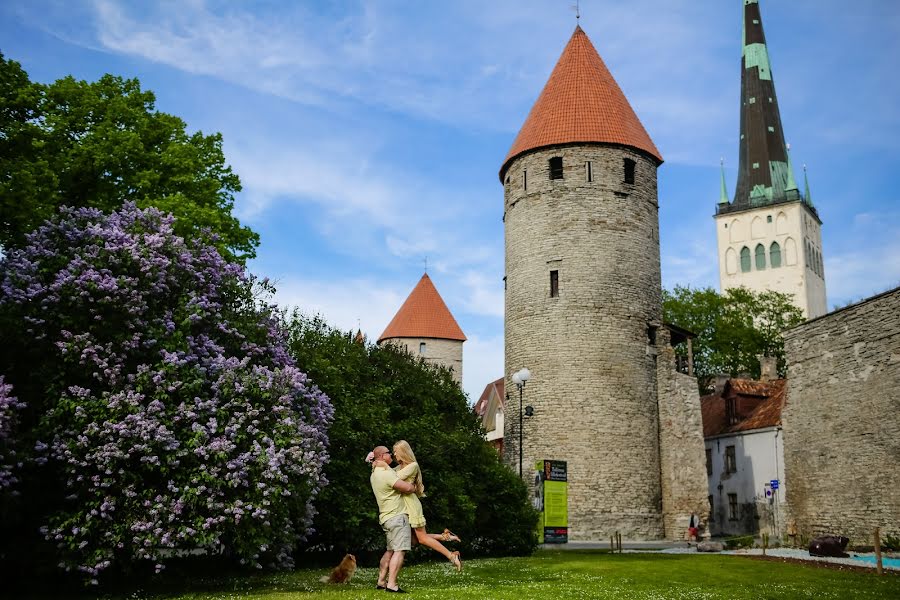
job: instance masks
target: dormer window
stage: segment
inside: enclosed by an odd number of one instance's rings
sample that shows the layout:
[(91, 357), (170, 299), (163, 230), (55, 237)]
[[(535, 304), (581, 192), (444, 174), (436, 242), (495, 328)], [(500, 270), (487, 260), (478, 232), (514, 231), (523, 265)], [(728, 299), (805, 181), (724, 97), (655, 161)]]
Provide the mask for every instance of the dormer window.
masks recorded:
[(624, 165), (624, 183), (629, 184), (635, 184), (635, 168), (636, 164), (635, 161), (625, 157), (623, 167)]
[(562, 157), (554, 157), (549, 159), (549, 175), (551, 180), (559, 179), (563, 179), (563, 162)]

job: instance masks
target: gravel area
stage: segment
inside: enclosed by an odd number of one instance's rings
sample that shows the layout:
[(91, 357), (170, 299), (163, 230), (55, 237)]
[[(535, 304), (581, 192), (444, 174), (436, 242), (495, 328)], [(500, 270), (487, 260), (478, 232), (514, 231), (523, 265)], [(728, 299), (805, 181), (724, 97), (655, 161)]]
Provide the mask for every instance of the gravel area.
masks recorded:
[[(818, 557), (810, 556), (808, 551), (804, 549), (786, 548), (771, 548), (766, 550), (766, 555), (772, 557), (817, 562), (824, 562), (859, 567), (875, 568), (874, 553), (861, 553), (849, 552), (850, 558)], [(762, 548), (754, 548), (752, 549), (727, 550), (718, 554), (753, 556), (762, 556)], [(698, 554), (696, 547), (679, 547), (660, 550), (655, 552), (669, 554)], [(900, 559), (889, 557), (883, 557), (883, 568), (900, 571)], [(628, 553), (649, 552), (646, 550), (626, 550), (622, 551)]]

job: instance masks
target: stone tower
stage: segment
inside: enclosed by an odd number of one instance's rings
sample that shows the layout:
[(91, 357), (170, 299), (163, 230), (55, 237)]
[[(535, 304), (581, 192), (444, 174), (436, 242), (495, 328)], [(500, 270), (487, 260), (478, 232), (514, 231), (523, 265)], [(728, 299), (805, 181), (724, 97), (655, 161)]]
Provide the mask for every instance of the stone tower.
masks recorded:
[(466, 337), (447, 307), (428, 275), (424, 274), (378, 340), (378, 344), (393, 343), (403, 346), (412, 354), (424, 358), (426, 362), (437, 364), (451, 369), (456, 382), (462, 386), (463, 347)]
[(793, 295), (795, 303), (808, 319), (827, 313), (820, 217), (812, 202), (807, 182), (804, 195), (799, 191), (783, 132), (772, 71), (765, 39), (758, 0), (743, 0), (743, 42), (739, 163), (737, 186), (733, 202), (728, 199), (723, 172), (721, 195), (715, 216), (721, 289), (743, 286), (756, 291), (772, 290)]
[[(661, 293), (657, 185), (657, 169), (662, 157), (582, 28), (577, 27), (499, 170), (504, 190), (505, 257), (505, 358), (506, 390), (518, 393), (510, 375), (526, 366), (532, 374), (524, 389), (525, 403), (534, 406), (534, 416), (525, 420), (523, 435), (524, 472), (529, 475), (536, 460), (548, 459), (568, 461), (569, 535), (572, 540), (608, 539), (617, 530), (627, 539), (657, 539), (663, 537), (659, 410), (657, 396), (656, 336), (661, 323)], [(504, 459), (517, 470), (519, 451), (519, 415), (507, 415), (504, 436)]]

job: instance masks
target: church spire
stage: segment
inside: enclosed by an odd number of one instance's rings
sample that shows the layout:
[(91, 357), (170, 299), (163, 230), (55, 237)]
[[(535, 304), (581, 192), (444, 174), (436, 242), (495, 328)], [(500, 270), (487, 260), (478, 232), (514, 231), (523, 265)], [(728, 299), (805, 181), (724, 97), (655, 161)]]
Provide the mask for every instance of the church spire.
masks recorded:
[(805, 201), (808, 206), (813, 207), (814, 205), (812, 199), (810, 190), (809, 185), (807, 173), (807, 168), (805, 164), (803, 166), (805, 186)]
[(729, 201), (726, 185), (725, 177), (724, 164), (724, 158), (720, 158), (721, 182), (721, 187), (719, 205), (727, 205)]
[(792, 174), (779, 111), (771, 66), (761, 19), (759, 0), (742, 0), (744, 10), (743, 25), (741, 108), (738, 178), (734, 200), (732, 205), (733, 209), (745, 209), (781, 201), (801, 199)]

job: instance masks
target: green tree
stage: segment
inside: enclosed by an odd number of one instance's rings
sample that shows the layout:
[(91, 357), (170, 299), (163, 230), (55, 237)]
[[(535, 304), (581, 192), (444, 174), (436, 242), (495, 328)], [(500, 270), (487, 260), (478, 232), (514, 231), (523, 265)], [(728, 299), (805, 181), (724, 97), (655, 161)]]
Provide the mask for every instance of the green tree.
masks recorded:
[[(721, 373), (736, 376), (741, 373), (750, 373), (754, 378), (760, 375), (759, 355), (777, 357), (778, 373), (783, 376), (786, 371), (782, 331), (803, 322), (802, 312), (793, 303), (790, 295), (771, 291), (755, 292), (742, 287), (732, 288), (721, 295), (711, 288), (698, 289), (676, 286), (672, 291), (664, 290), (663, 301), (665, 320), (698, 334), (692, 343), (694, 368), (701, 391), (706, 391), (712, 378)], [(675, 351), (683, 355), (688, 351), (683, 343)]]
[(537, 515), (529, 504), (527, 488), (509, 468), (502, 464), (495, 450), (484, 441), (483, 432), (464, 395), (447, 370), (435, 368), (391, 345), (381, 347), (366, 343), (329, 327), (319, 319), (309, 319), (295, 313), (290, 320), (290, 347), (298, 365), (329, 397), (335, 409), (334, 420), (329, 430), (330, 460), (324, 471), (329, 483), (318, 496), (314, 526), (316, 533), (308, 542), (308, 549), (339, 552), (383, 549), (384, 537), (377, 523), (377, 507), (369, 485), (370, 466), (363, 459), (374, 446), (404, 439), (410, 443), (423, 470), (426, 494), (422, 501), (430, 532), (441, 532), (446, 526), (462, 537), (462, 555), (528, 554), (535, 548)]
[(91, 207), (110, 213), (131, 200), (140, 207), (155, 206), (176, 216), (176, 233), (187, 238), (198, 237), (213, 242), (226, 257), (242, 261), (253, 257), (260, 238), (233, 216), (234, 194), (242, 189), (239, 178), (225, 162), (221, 134), (186, 133), (186, 123), (176, 116), (154, 110), (155, 94), (141, 89), (139, 80), (106, 75), (95, 82), (78, 81), (69, 76), (47, 85), (31, 81), (19, 64), (0, 55), (0, 244), (5, 249), (23, 247), (25, 235), (56, 213), (58, 206)]

